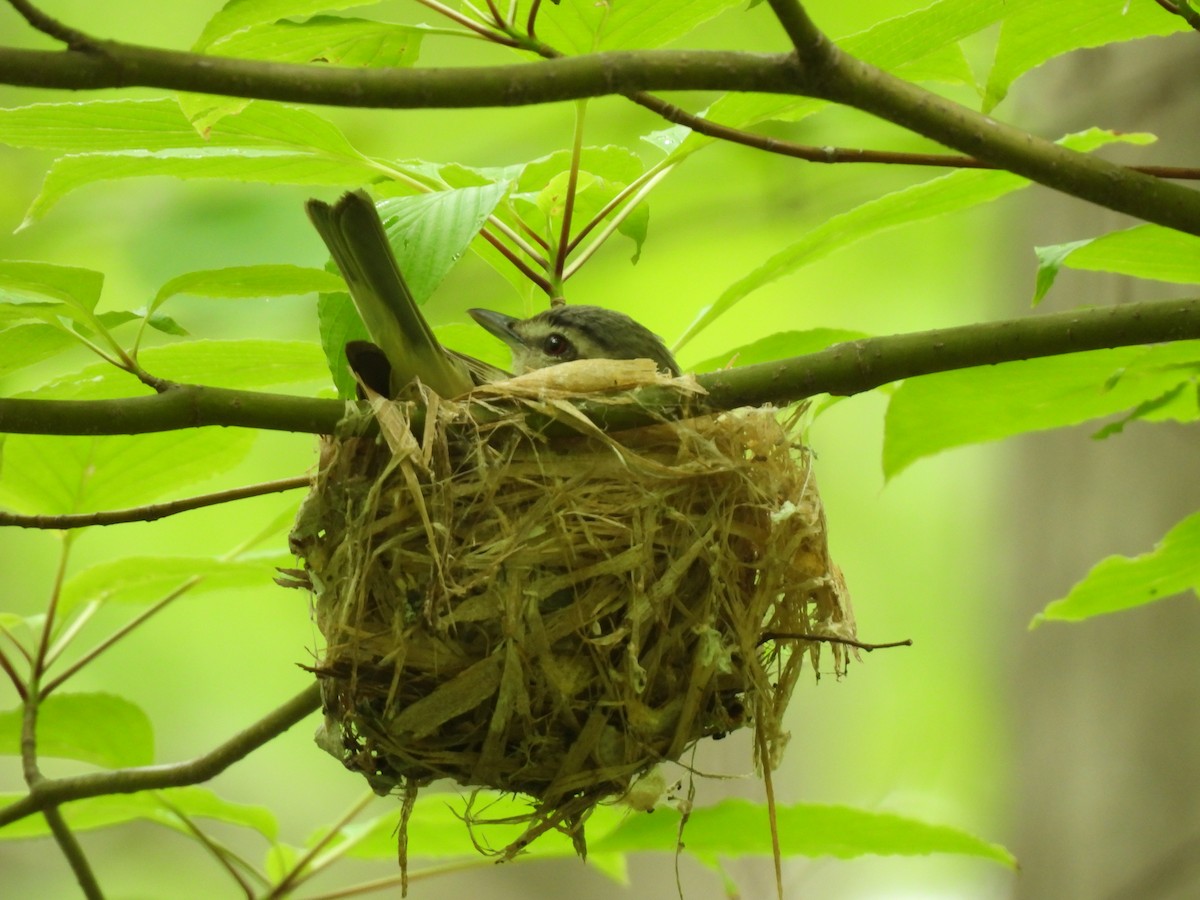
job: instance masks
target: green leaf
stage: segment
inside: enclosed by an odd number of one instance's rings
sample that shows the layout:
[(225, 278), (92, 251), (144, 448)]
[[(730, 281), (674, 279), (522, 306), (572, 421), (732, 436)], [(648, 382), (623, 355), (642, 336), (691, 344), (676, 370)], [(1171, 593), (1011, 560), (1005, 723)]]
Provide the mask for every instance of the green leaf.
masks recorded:
[(424, 304), (468, 247), (508, 189), (506, 182), (385, 200), (377, 205), (407, 284), (419, 304)]
[(0, 330), (0, 376), (16, 371), (44, 360), (79, 344), (78, 340), (67, 331), (54, 325), (44, 324), (24, 324)]
[(75, 318), (80, 310), (90, 314), (94, 310), (100, 296), (104, 279), (103, 274), (94, 270), (35, 262), (0, 262), (0, 298), (15, 303), (26, 297), (51, 298), (67, 308), (53, 315), (66, 315)]
[[(272, 811), (264, 807), (238, 804), (224, 800), (208, 789), (196, 787), (185, 787), (153, 792), (108, 795), (77, 800), (60, 807), (69, 827), (75, 831), (86, 831), (139, 820), (151, 821), (190, 835), (190, 829), (163, 801), (189, 816), (215, 820), (252, 829), (273, 841), (279, 828)], [(0, 841), (49, 836), (49, 829), (42, 816), (29, 816), (0, 830)], [(0, 806), (22, 799), (22, 794), (0, 795)]]
[(1089, 241), (1077, 241), (1051, 246), (1034, 248), (1038, 261), (1038, 268), (1035, 285), (1035, 293), (1032, 305), (1037, 307), (1053, 285), (1066, 258), (1078, 247), (1085, 245)]
[(229, 560), (195, 557), (134, 556), (115, 559), (89, 567), (70, 578), (64, 586), (58, 609), (64, 619), (79, 606), (88, 602), (134, 604), (146, 604), (159, 600), (185, 583), (196, 580), (189, 593), (252, 587), (267, 587), (273, 583), (277, 567), (291, 565), (294, 559), (289, 555), (276, 553), (247, 559)]
[(257, 389), (290, 385), (303, 386), (326, 383), (326, 370), (320, 348), (313, 342), (254, 340), (211, 341), (201, 340), (171, 344), (167, 346), (143, 349), (139, 354), (139, 360), (144, 367), (158, 376), (181, 383), (245, 389)]
[(359, 185), (379, 174), (365, 162), (327, 157), (313, 153), (278, 150), (211, 147), (206, 149), (147, 151), (130, 151), (62, 157), (52, 164), (38, 194), (30, 206), (20, 227), (25, 228), (44, 215), (68, 193), (95, 182), (140, 177), (167, 176), (182, 179), (217, 179), (274, 184), (345, 186)]
[[(1122, 432), (1129, 423), (1135, 421), (1164, 421), (1169, 419), (1181, 422), (1193, 421), (1200, 417), (1200, 409), (1195, 378), (1179, 383), (1159, 395), (1143, 401), (1116, 421), (1102, 427), (1092, 437), (1098, 440), (1105, 439)], [(1200, 369), (1200, 362), (1195, 368)]]
[(687, 370), (698, 373), (714, 371), (733, 365), (740, 366), (773, 361), (817, 352), (835, 344), (867, 337), (865, 333), (843, 329), (817, 328), (803, 331), (789, 331), (779, 332), (738, 347), (694, 365), (686, 366)]
[(1091, 239), (1036, 249), (1039, 261), (1039, 290), (1043, 279), (1042, 268), (1065, 267), (1079, 270), (1108, 272), (1173, 283), (1200, 283), (1200, 238), (1156, 225), (1144, 224)]
[(257, 436), (249, 430), (212, 427), (175, 432), (129, 436), (75, 437), (32, 435), (8, 435), (5, 442), (5, 463), (0, 485), (0, 503), (22, 512), (53, 515), (129, 507), (144, 504), (225, 471), (243, 461)]
[[(926, 855), (932, 853), (947, 853), (979, 857), (1015, 868), (1015, 858), (1002, 847), (953, 828), (929, 824), (897, 815), (830, 805), (796, 804), (776, 807), (780, 849), (785, 856), (853, 858), (865, 855)], [(713, 864), (718, 856), (772, 855), (772, 845), (767, 806), (740, 799), (726, 799), (712, 806), (693, 809), (682, 831), (683, 850)], [(588, 844), (591, 852), (676, 851), (679, 843), (680, 814), (675, 809), (659, 808), (652, 814), (630, 814), (618, 829)]]
[(1033, 7), (1014, 8), (1003, 20), (995, 57), (986, 88), (984, 110), (988, 111), (1004, 99), (1012, 83), (1022, 74), (1054, 57), (1077, 49), (1188, 30), (1189, 25), (1180, 17), (1167, 14), (1154, 3), (1123, 0), (1044, 0)]
[(228, 36), (215, 43), (213, 49), (222, 56), (292, 62), (318, 62), (357, 67), (407, 67), (416, 64), (422, 39), (430, 29), (423, 26), (399, 25), (363, 19), (317, 16), (302, 22), (283, 21), (255, 26)]
[[(154, 759), (154, 737), (150, 720), (143, 710), (129, 700), (107, 693), (57, 693), (39, 703), (37, 722), (37, 749), (39, 756), (72, 759), (108, 768), (149, 765)], [(0, 712), (0, 753), (17, 756), (21, 753), (22, 709)]]
[(660, 46), (685, 35), (698, 26), (732, 7), (740, 4), (743, 0), (655, 0), (655, 2), (605, 3), (581, 2), (564, 2), (553, 5), (543, 4), (537, 20), (538, 38), (563, 52), (586, 53), (598, 50), (649, 48)]
[(156, 310), (168, 299), (180, 293), (223, 299), (278, 297), (339, 290), (345, 286), (341, 278), (324, 270), (288, 265), (256, 265), (190, 272), (173, 278), (160, 288), (150, 306), (150, 310)]
[[(583, 147), (580, 156), (580, 168), (601, 178), (624, 185), (631, 183), (643, 173), (645, 167), (640, 157), (627, 148), (617, 145)], [(555, 177), (570, 171), (572, 155), (570, 151), (561, 150), (526, 163), (522, 169), (514, 190), (521, 193), (542, 191)]]
[[(485, 846), (502, 847), (519, 838), (525, 827), (504, 821), (528, 815), (533, 806), (524, 798), (481, 791), (472, 803), (454, 793), (423, 794), (417, 799), (409, 823), (409, 853), (413, 858), (438, 859), (476, 854), (477, 850), (463, 818), (466, 813), (479, 820), (473, 826), (474, 836)], [(352, 823), (339, 830), (328, 846), (350, 857), (362, 859), (395, 859), (399, 810), (366, 821)], [(530, 845), (527, 852), (540, 857), (575, 855), (572, 843), (568, 837), (558, 832), (548, 832)], [(621, 811), (610, 807), (597, 807), (588, 820), (589, 853), (593, 839), (610, 831), (621, 822)], [(324, 839), (327, 833), (323, 828), (311, 835), (307, 842), (310, 847)]]
[[(833, 252), (865, 238), (911, 222), (942, 216), (995, 200), (1029, 184), (1028, 179), (1003, 171), (961, 170), (881, 196), (826, 220), (725, 290), (715, 302), (703, 308), (675, 345), (681, 347), (753, 291)], [(1061, 145), (1084, 152), (1115, 141), (1140, 141), (1144, 135), (1122, 135), (1092, 129), (1061, 139)]]
[(1048, 621), (1079, 621), (1096, 616), (1120, 611), (1170, 597), (1187, 591), (1200, 592), (1200, 513), (1195, 513), (1182, 521), (1169, 531), (1151, 552), (1135, 557), (1111, 556), (1098, 563), (1065, 597), (1052, 602), (1031, 622), (1031, 628)]
[(999, 439), (1023, 432), (1067, 426), (1123, 411), (1167, 392), (1189, 376), (1200, 360), (1200, 341), (1185, 341), (1154, 347), (1126, 347), (1020, 361), (934, 374), (906, 380), (893, 395), (886, 415), (883, 469), (889, 479), (920, 458), (957, 446)]
[(277, 884), (291, 873), (301, 858), (304, 849), (285, 843), (275, 843), (269, 848), (264, 861), (264, 871), (272, 884)]
[(0, 142), (17, 147), (65, 150), (74, 153), (137, 151), (236, 149), (302, 149), (339, 157), (358, 158), (358, 154), (333, 123), (308, 110), (269, 102), (252, 102), (238, 115), (228, 117), (201, 136), (173, 99), (145, 100), (99, 100), (71, 103), (47, 103), (0, 110)]
[(222, 38), (267, 23), (272, 23), (288, 17), (310, 15), (314, 13), (371, 5), (378, 0), (230, 0), (206, 24), (193, 49), (200, 52)]

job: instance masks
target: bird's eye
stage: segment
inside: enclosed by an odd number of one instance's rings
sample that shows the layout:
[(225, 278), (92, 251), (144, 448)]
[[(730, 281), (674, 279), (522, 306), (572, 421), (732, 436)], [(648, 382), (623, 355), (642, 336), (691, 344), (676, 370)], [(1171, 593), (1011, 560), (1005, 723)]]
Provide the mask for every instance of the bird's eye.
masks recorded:
[(550, 356), (559, 356), (564, 354), (569, 348), (569, 341), (562, 334), (556, 333), (550, 333), (544, 340), (543, 345), (543, 349), (546, 354)]

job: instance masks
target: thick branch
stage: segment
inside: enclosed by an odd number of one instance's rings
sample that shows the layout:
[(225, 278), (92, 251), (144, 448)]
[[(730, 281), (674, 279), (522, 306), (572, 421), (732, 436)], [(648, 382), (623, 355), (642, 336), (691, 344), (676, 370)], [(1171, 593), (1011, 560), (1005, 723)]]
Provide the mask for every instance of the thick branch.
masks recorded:
[(820, 78), (821, 97), (860, 109), (957, 150), (1057, 190), (1142, 219), (1200, 236), (1200, 192), (1119, 166), (1065, 148), (933, 94), (832, 48), (828, 74)]
[(41, 810), (56, 807), (62, 803), (91, 797), (197, 784), (207, 781), (302, 720), (320, 707), (319, 685), (314, 683), (280, 707), (205, 755), (184, 763), (128, 769), (40, 781), (27, 797), (0, 810), (0, 828)]
[(68, 401), (25, 399), (0, 399), (0, 433), (20, 433), (88, 435), (149, 433), (210, 425), (235, 426), (330, 435), (345, 412), (345, 404), (339, 401), (190, 385), (175, 385), (158, 394), (110, 400)]
[[(401, 108), (511, 106), (659, 90), (751, 91), (809, 96), (853, 106), (970, 155), (1025, 176), (1046, 186), (1146, 220), (1200, 236), (1200, 193), (1063, 148), (958, 105), (846, 55), (801, 19), (790, 29), (803, 39), (801, 56), (715, 51), (649, 51), (598, 53), (509, 66), (412, 69), (363, 69), (277, 63), (217, 57), (100, 41), (81, 51), (40, 51), (0, 48), (0, 82), (14, 85), (89, 90), (113, 87), (145, 86), (262, 99), (347, 106)], [(777, 11), (799, 8), (780, 0)]]
[(399, 108), (446, 108), (507, 107), (625, 93), (636, 90), (707, 90), (800, 93), (803, 82), (794, 56), (724, 51), (652, 51), (600, 53), (534, 63), (500, 66), (440, 68), (355, 68), (268, 62), (212, 56), (112, 42), (98, 42), (91, 52), (47, 51), (0, 48), (0, 82), (18, 86), (82, 90), (142, 86), (270, 100), (356, 107)]
[[(708, 390), (707, 405), (714, 409), (796, 401), (821, 393), (851, 396), (897, 380), (949, 370), (1105, 348), (1200, 338), (1200, 299), (1182, 299), (1074, 311), (849, 342), (810, 355), (703, 374), (697, 380)], [(344, 402), (181, 385), (158, 395), (117, 400), (83, 401), (0, 399), (0, 432), (51, 434), (123, 434), (153, 432), (209, 425), (233, 425), (285, 431), (331, 434), (346, 410)], [(648, 415), (632, 404), (599, 416), (610, 430), (645, 423)], [(651, 408), (664, 397), (647, 388), (643, 397)], [(599, 412), (583, 403), (585, 412)]]

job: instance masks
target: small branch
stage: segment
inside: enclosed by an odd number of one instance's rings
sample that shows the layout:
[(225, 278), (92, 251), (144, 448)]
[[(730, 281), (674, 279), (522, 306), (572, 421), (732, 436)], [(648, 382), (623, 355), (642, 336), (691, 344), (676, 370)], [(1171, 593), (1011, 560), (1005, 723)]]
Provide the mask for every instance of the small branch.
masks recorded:
[(42, 813), (59, 847), (68, 861), (84, 896), (90, 900), (103, 900), (104, 896), (82, 849), (63, 817), (57, 806), (43, 808)]
[(150, 433), (217, 424), (316, 434), (332, 434), (347, 405), (341, 401), (189, 385), (174, 385), (163, 393), (109, 400), (81, 401), (63, 401), (20, 398), (0, 398), (0, 433), (69, 434), (93, 435)]
[(311, 477), (306, 475), (237, 488), (229, 489), (208, 494), (134, 508), (87, 513), (56, 515), (22, 515), (0, 511), (0, 527), (8, 526), (26, 528), (61, 530), (137, 522), (147, 522), (200, 508), (248, 498), (307, 487), (311, 484)]
[(34, 7), (28, 0), (8, 0), (9, 4), (35, 29), (68, 45), (72, 50), (85, 51), (94, 48), (97, 42), (89, 36), (65, 25)]
[(28, 701), (28, 692), (24, 681), (20, 676), (12, 662), (0, 647), (0, 667), (8, 676), (20, 700), (24, 703)]
[(555, 291), (552, 301), (560, 299), (567, 256), (571, 247), (570, 234), (577, 189), (583, 145), (584, 125), (586, 114), (586, 101), (578, 101), (575, 106), (575, 120), (570, 164), (559, 237), (555, 246), (554, 266), (551, 275), (551, 284)]
[(768, 0), (769, 4), (802, 60), (821, 51), (827, 40), (811, 21), (800, 3), (795, 0)]
[(1200, 12), (1193, 8), (1188, 0), (1180, 0), (1179, 4), (1169, 0), (1155, 0), (1160, 6), (1171, 14), (1182, 17), (1192, 28), (1200, 31)]
[(778, 632), (765, 632), (758, 641), (759, 646), (770, 641), (793, 640), (832, 643), (846, 645), (869, 652), (878, 649), (887, 649), (914, 645), (912, 639), (883, 643), (866, 643), (853, 639), (829, 635), (802, 633)]
[[(689, 112), (655, 95), (643, 91), (625, 95), (631, 100), (674, 124), (682, 125), (699, 134), (774, 154), (820, 164), (872, 164), (995, 170), (1002, 166), (970, 156), (938, 153), (920, 153), (806, 145), (731, 127)], [(1157, 177), (1184, 180), (1200, 180), (1200, 167), (1149, 166), (1126, 166), (1129, 170)]]
[(314, 682), (295, 697), (254, 724), (204, 755), (188, 762), (111, 771), (57, 779), (44, 779), (32, 788), (28, 796), (0, 810), (0, 828), (45, 809), (70, 801), (109, 794), (132, 793), (139, 791), (197, 784), (209, 780), (259, 747), (281, 734), (321, 707), (319, 684)]

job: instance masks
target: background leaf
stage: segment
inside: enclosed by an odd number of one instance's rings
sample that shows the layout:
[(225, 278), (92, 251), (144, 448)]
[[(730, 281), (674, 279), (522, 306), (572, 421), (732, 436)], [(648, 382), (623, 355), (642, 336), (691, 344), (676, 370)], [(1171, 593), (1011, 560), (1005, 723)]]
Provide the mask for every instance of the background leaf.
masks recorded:
[(1031, 627), (1050, 621), (1080, 621), (1097, 616), (1121, 611), (1176, 595), (1186, 591), (1200, 592), (1200, 512), (1186, 518), (1169, 531), (1151, 552), (1135, 557), (1110, 556), (1096, 565), (1085, 578), (1073, 586), (1067, 596), (1052, 602), (1032, 621)]
[(923, 376), (905, 381), (891, 398), (885, 422), (884, 471), (889, 479), (920, 458), (957, 446), (998, 439), (1025, 432), (1067, 426), (1125, 410), (1169, 390), (1189, 376), (1188, 367), (1200, 366), (1200, 342), (1192, 341), (1152, 347), (1129, 347), (1014, 362)]
[[(37, 749), (40, 756), (71, 759), (111, 768), (147, 765), (154, 760), (154, 736), (149, 718), (141, 708), (127, 699), (106, 693), (56, 693), (39, 703), (37, 726)], [(19, 756), (23, 709), (0, 712), (0, 753)]]

